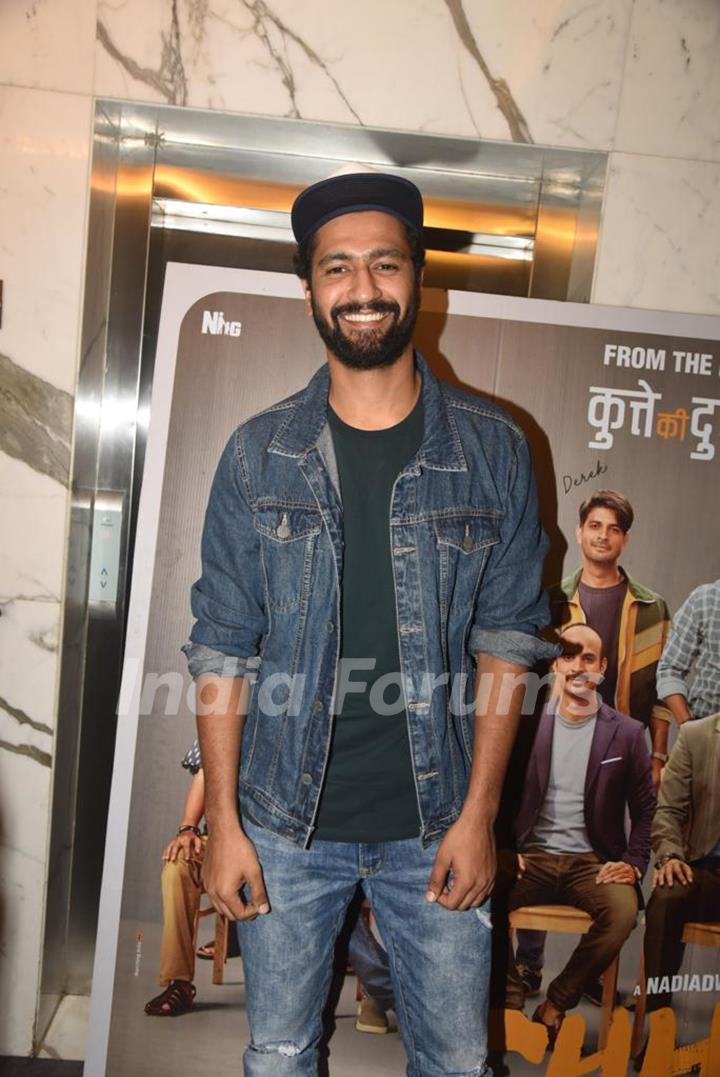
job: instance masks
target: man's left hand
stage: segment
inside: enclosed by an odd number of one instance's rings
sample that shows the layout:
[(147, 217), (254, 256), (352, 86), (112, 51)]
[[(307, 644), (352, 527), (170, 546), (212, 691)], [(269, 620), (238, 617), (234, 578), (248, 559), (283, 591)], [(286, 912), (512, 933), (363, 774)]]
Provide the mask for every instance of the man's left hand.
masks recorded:
[[(438, 849), (428, 885), (426, 900), (436, 902), (449, 910), (460, 911), (479, 907), (491, 892), (496, 872), (496, 858), (494, 834), (491, 825), (468, 820), (461, 817), (449, 828)], [(452, 879), (447, 879), (451, 871)]]
[(660, 759), (653, 758), (651, 762), (652, 774), (652, 781), (656, 794), (659, 792), (664, 764)]
[(621, 861), (619, 862), (607, 862), (603, 864), (596, 877), (595, 883), (610, 883), (633, 884), (637, 881), (637, 875), (633, 866), (627, 863)]

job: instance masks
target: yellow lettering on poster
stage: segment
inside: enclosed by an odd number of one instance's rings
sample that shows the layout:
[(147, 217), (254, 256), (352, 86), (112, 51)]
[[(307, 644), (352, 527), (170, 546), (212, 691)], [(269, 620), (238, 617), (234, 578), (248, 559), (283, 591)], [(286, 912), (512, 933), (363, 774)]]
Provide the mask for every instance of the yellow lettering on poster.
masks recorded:
[(659, 436), (664, 439), (677, 438), (684, 441), (687, 423), (690, 417), (688, 411), (684, 408), (679, 408), (674, 412), (662, 412), (657, 415), (656, 430)]
[[(631, 1020), (625, 1008), (616, 1008), (605, 1049), (584, 1057), (582, 1052), (586, 1031), (586, 1024), (581, 1014), (575, 1012), (566, 1018), (559, 1033), (553, 1053), (548, 1056), (544, 1077), (581, 1077), (594, 1073), (601, 1077), (626, 1077), (631, 1057)], [(676, 1048), (676, 1018), (671, 1008), (664, 1008), (649, 1016), (649, 1037), (640, 1077), (678, 1077), (699, 1066), (699, 1077), (717, 1077), (720, 1073), (720, 1003), (715, 1007), (709, 1038)], [(519, 1054), (529, 1062), (541, 1064), (545, 1057), (547, 1034), (542, 1025), (531, 1021), (521, 1011), (505, 1010), (504, 1015), (505, 1049)]]

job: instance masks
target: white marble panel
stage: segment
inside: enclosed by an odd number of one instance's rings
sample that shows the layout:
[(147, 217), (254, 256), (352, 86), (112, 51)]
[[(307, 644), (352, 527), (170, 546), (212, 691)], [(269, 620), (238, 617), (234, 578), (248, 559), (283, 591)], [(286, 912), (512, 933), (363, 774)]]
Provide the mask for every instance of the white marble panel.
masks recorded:
[(0, 82), (4, 84), (88, 94), (92, 93), (96, 12), (96, 0), (5, 0), (0, 6)]
[(323, 0), (169, 0), (149, 6), (144, 0), (99, 0), (95, 91), (99, 95), (383, 127), (598, 148), (609, 147), (615, 126), (632, 0), (559, 0), (551, 5), (528, 5), (525, 0), (489, 5), (479, 0), (367, 0), (361, 5), (329, 5)]
[(43, 931), (51, 769), (58, 663), (58, 635), (61, 611), (59, 596), (64, 548), (66, 488), (56, 480), (33, 470), (29, 465), (0, 453), (0, 502), (10, 526), (3, 528), (0, 582), (0, 744), (0, 892), (3, 896), (3, 974), (0, 978), (0, 1055), (23, 1055), (31, 1052)]
[(58, 666), (58, 637), (67, 491), (62, 483), (33, 469), (29, 464), (0, 452), (0, 499), (4, 516), (12, 525), (2, 529), (0, 541), (0, 759), (0, 891), (3, 895), (3, 975), (0, 979), (0, 1054), (25, 1054), (31, 1051), (43, 920), (55, 700)]
[[(459, 40), (465, 42), (457, 75), (473, 112), (476, 128), (481, 137), (518, 140), (522, 133), (522, 119), (533, 142), (559, 146), (610, 149), (616, 122), (632, 0), (562, 0), (548, 4), (511, 0), (489, 4), (482, 0), (444, 0)], [(503, 106), (506, 84), (519, 114), (520, 135), (513, 130), (509, 108)], [(461, 26), (463, 10), (480, 57), (471, 54), (471, 44)], [(484, 86), (492, 90), (492, 107), (478, 107)], [(431, 77), (427, 83), (432, 94), (435, 84)]]
[(720, 156), (720, 5), (714, 0), (636, 0), (631, 25), (630, 39), (615, 146), (619, 151), (718, 161)]
[(617, 154), (612, 154), (592, 300), (596, 303), (697, 313), (720, 314), (720, 246), (716, 238), (720, 233), (720, 164)]
[(0, 352), (32, 373), (69, 392), (74, 391), (85, 238), (85, 224), (92, 115), (92, 98), (62, 93), (0, 86), (0, 279), (4, 280), (3, 318), (0, 333)]
[[(2, 613), (0, 628), (0, 649), (3, 655), (3, 670), (0, 679), (0, 750), (24, 755), (49, 768), (51, 759), (60, 608), (59, 603), (13, 599), (1, 599), (0, 607)], [(28, 827), (33, 828), (37, 820), (32, 818), (28, 820)]]
[[(3, 974), (0, 978), (0, 1055), (26, 1055), (31, 1052), (42, 937), (46, 874), (44, 845), (40, 857), (28, 851), (25, 830), (14, 828), (21, 813), (35, 820), (36, 828), (45, 836), (47, 826), (50, 771), (28, 758), (0, 752), (0, 807), (3, 817), (3, 836), (0, 845), (0, 891), (3, 896)], [(8, 814), (8, 805), (18, 807)]]
[(65, 485), (0, 451), (0, 495), (5, 521), (13, 523), (0, 531), (0, 600), (5, 602), (9, 598), (38, 603), (59, 602), (62, 584), (67, 495)]
[(56, 634), (60, 613), (59, 602), (3, 601), (0, 622), (0, 648), (3, 658), (0, 680), (0, 816), (3, 830), (0, 839), (0, 892), (3, 896), (3, 974), (0, 978), (0, 1055), (22, 1055), (31, 1053), (37, 995), (41, 946), (43, 933), (51, 773), (52, 733), (55, 691), (58, 663)]
[[(0, 711), (0, 779), (2, 786), (1, 801), (4, 833), (0, 839), (0, 850), (4, 856), (5, 849), (13, 849), (23, 856), (17, 867), (22, 870), (15, 881), (21, 884), (25, 881), (22, 874), (24, 861), (45, 868), (45, 857), (47, 841), (49, 793), (51, 772), (49, 764), (53, 738), (26, 725), (21, 725), (2, 707)], [(36, 678), (49, 680), (52, 688), (57, 668), (57, 659), (53, 656), (36, 672)], [(33, 755), (13, 749), (13, 741), (21, 743), (23, 748), (35, 742), (41, 746)], [(31, 716), (22, 711), (23, 721)], [(7, 863), (2, 868), (8, 878)], [(17, 727), (17, 733), (11, 728), (14, 723)]]

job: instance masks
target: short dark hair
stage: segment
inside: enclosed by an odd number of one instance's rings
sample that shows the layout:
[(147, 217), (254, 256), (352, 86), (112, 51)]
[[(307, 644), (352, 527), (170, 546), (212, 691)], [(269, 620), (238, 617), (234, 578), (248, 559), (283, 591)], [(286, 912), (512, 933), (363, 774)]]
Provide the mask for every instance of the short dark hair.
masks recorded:
[[(296, 247), (293, 258), (293, 267), (296, 274), (301, 280), (309, 283), (311, 277), (312, 263), (317, 233), (315, 232)], [(426, 254), (422, 234), (403, 221), (400, 221), (405, 233), (416, 278), (418, 278), (425, 264)]]
[(634, 511), (629, 501), (624, 495), (612, 490), (596, 490), (581, 505), (579, 511), (579, 518), (581, 527), (590, 513), (594, 508), (603, 507), (615, 512), (619, 525), (625, 533), (629, 532), (634, 519)]

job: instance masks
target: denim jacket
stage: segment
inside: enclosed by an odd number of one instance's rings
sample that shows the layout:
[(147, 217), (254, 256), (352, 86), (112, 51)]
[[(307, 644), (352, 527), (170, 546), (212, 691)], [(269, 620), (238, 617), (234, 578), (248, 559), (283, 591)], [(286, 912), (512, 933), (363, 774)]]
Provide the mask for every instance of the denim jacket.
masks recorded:
[[(213, 481), (202, 537), (202, 576), (192, 587), (191, 606), (196, 619), (185, 651), (191, 675), (254, 676), (254, 685), (243, 734), (239, 778), (240, 807), (254, 822), (305, 847), (312, 837), (330, 749), (340, 643), (340, 601), (343, 566), (343, 515), (335, 456), (327, 419), (329, 368), (324, 364), (303, 390), (242, 423), (227, 442)], [(539, 524), (531, 459), (523, 433), (501, 407), (440, 382), (416, 353), (423, 380), (424, 434), (420, 450), (398, 475), (393, 486), (389, 522), (402, 684), (423, 844), (427, 845), (458, 818), (467, 790), (473, 742), (474, 657), (481, 651), (526, 667), (557, 652), (535, 635), (548, 621), (548, 605), (540, 583), (547, 540)]]

